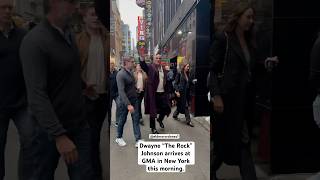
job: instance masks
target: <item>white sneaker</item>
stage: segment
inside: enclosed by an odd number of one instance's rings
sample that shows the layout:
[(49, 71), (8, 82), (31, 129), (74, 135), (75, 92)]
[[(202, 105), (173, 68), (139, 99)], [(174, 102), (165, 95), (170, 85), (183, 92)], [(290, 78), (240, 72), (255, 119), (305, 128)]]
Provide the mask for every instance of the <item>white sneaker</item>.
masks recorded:
[(138, 148), (140, 142), (144, 142), (145, 141), (141, 139), (137, 141), (135, 145), (136, 148)]
[(126, 142), (122, 139), (124, 138), (116, 138), (116, 140), (115, 140), (118, 145), (121, 146), (125, 146), (126, 144)]

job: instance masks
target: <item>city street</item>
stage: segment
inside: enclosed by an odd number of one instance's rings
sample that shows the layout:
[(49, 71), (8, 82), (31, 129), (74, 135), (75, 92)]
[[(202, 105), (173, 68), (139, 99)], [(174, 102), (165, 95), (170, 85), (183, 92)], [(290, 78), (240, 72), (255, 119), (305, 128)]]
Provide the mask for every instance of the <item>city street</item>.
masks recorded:
[[(113, 107), (112, 125), (110, 131), (110, 152), (111, 164), (110, 170), (111, 174), (110, 176), (112, 180), (124, 180), (128, 179), (133, 180), (184, 180), (209, 180), (210, 176), (210, 165), (209, 124), (203, 117), (193, 121), (194, 127), (190, 127), (185, 124), (185, 120), (183, 115), (179, 116), (181, 120), (179, 121), (174, 120), (170, 117), (164, 120), (165, 129), (159, 128), (159, 123), (156, 124), (158, 131), (162, 134), (166, 133), (175, 134), (180, 134), (180, 139), (176, 141), (195, 141), (195, 165), (186, 165), (186, 173), (147, 173), (144, 165), (138, 165), (137, 156), (137, 148), (135, 148), (135, 140), (133, 134), (131, 115), (128, 115), (128, 119), (125, 125), (123, 137), (127, 144), (126, 146), (122, 147), (118, 146), (115, 141), (116, 135), (116, 127), (114, 126), (115, 118), (115, 113)], [(142, 140), (149, 141), (148, 136), (150, 132), (149, 123), (149, 116), (143, 116), (145, 125), (141, 127)]]

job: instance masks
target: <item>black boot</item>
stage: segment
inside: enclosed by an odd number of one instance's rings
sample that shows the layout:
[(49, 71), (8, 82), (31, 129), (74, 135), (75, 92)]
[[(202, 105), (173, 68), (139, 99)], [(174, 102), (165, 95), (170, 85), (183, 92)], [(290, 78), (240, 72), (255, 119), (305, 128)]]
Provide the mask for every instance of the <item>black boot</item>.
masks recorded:
[(161, 128), (164, 128), (164, 125), (162, 121), (158, 119), (157, 120)]
[(187, 124), (188, 126), (193, 127), (194, 127), (193, 123), (190, 122), (192, 121), (188, 121)]
[(152, 134), (159, 134), (159, 132), (155, 129), (151, 129)]

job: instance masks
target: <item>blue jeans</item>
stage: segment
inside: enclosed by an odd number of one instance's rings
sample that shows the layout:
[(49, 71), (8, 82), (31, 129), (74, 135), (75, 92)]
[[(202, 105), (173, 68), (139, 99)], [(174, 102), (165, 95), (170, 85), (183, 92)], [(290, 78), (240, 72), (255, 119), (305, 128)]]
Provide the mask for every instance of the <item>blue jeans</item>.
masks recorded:
[(119, 95), (118, 97), (115, 97), (114, 100), (116, 104), (116, 124), (119, 124), (119, 119), (120, 113), (118, 109), (119, 109), (120, 101)]
[[(133, 98), (135, 99), (130, 99), (131, 104), (134, 108), (134, 112), (132, 113), (131, 114), (134, 134), (136, 141), (140, 140), (141, 139), (141, 135), (139, 121), (139, 114), (138, 107), (139, 103), (137, 98)], [(119, 100), (120, 98), (118, 96), (119, 104), (119, 122), (117, 130), (118, 134), (117, 138), (122, 138), (123, 133), (123, 129), (125, 124), (127, 120), (128, 110), (126, 105), (120, 100)]]
[(36, 151), (37, 135), (38, 129), (36, 126), (36, 121), (31, 115), (27, 109), (27, 106), (19, 109), (13, 110), (4, 110), (0, 112), (0, 180), (3, 180), (5, 173), (5, 148), (9, 123), (11, 118), (12, 119), (18, 131), (19, 135), (20, 145), (20, 149), (18, 167), (18, 175), (19, 179), (28, 180), (33, 180), (34, 174), (34, 170), (36, 166), (36, 160), (35, 162), (36, 155)]
[[(95, 180), (93, 174), (92, 161), (91, 154), (91, 134), (89, 126), (87, 126), (78, 129), (72, 132), (68, 132), (67, 136), (72, 140), (76, 147), (78, 152), (78, 161), (73, 164), (67, 165), (68, 169), (68, 172), (70, 180), (91, 180), (91, 179)], [(36, 171), (37, 176), (38, 176), (36, 180), (54, 180), (55, 171), (57, 167), (59, 161), (60, 155), (57, 150), (55, 140), (50, 136), (42, 129), (42, 134), (40, 137), (40, 146), (41, 150), (38, 153), (38, 159), (39, 165)]]

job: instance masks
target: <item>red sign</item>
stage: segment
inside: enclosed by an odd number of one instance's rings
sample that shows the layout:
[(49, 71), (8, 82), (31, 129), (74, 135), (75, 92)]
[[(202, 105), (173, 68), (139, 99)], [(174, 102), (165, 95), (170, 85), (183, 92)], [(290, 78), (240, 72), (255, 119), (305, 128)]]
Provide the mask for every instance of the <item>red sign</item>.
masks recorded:
[(139, 50), (141, 53), (144, 52), (145, 46), (145, 21), (143, 17), (142, 16), (138, 16), (138, 21), (137, 36), (138, 40), (137, 38), (137, 46)]

